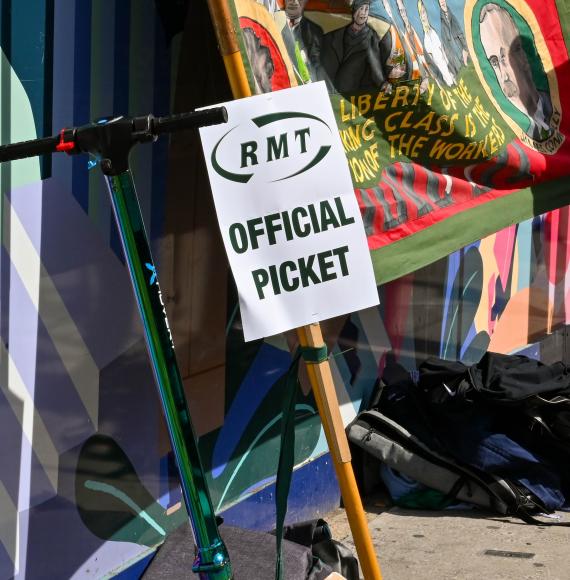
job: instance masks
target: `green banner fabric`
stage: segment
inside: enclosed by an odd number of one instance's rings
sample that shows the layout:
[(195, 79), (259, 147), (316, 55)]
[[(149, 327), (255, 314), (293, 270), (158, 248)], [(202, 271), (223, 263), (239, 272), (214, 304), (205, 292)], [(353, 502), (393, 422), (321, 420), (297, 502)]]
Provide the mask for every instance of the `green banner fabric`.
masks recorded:
[(511, 224), (569, 203), (566, 177), (570, 171), (569, 117), (570, 91), (563, 90), (568, 61), (569, 3), (551, 0), (352, 0), (232, 0), (231, 4), (250, 85), (254, 93), (263, 93), (311, 82), (325, 81), (335, 114), (364, 223), (378, 283), (386, 282), (423, 266), (463, 246)]

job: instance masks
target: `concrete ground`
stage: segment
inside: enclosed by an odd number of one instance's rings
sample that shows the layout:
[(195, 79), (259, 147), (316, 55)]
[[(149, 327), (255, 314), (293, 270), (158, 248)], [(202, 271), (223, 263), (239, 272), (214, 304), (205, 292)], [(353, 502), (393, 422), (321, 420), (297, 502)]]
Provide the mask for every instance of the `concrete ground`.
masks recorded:
[[(514, 518), (503, 518), (473, 510), (433, 512), (386, 507), (381, 499), (364, 501), (369, 526), (384, 580), (570, 580), (570, 527), (532, 526)], [(349, 546), (355, 551), (344, 509), (339, 509), (325, 517), (333, 532), (333, 537)], [(570, 521), (570, 513), (561, 513), (561, 521)]]

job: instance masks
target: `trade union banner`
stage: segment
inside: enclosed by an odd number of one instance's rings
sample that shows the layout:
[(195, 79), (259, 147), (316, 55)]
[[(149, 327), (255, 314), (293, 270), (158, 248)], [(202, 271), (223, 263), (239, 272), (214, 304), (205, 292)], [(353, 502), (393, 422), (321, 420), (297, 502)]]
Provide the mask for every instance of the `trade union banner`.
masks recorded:
[(355, 194), (363, 219), (378, 284), (423, 266), (467, 244), (511, 224), (566, 204), (570, 201), (570, 138), (570, 90), (563, 91), (568, 68), (569, 6), (553, 0), (295, 0), (232, 0), (231, 6), (237, 27), (243, 60), (253, 92), (258, 94), (321, 80), (325, 82), (351, 174)]

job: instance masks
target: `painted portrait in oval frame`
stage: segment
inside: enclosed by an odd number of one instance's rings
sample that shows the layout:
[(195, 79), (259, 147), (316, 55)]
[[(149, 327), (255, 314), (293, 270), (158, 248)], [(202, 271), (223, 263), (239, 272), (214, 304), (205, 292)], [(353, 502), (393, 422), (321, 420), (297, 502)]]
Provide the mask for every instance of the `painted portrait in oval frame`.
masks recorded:
[(467, 0), (465, 7), (466, 36), (477, 74), (490, 99), (521, 142), (540, 153), (554, 154), (565, 140), (559, 130), (562, 113), (556, 73), (549, 50), (535, 14), (523, 0)]

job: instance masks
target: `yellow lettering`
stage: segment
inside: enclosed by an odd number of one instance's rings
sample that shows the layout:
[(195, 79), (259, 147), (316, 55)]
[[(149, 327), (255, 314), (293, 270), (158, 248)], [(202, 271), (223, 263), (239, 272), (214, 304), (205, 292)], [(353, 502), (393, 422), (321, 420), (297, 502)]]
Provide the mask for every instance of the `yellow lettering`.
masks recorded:
[(428, 137), (424, 136), (419, 136), (421, 137), (418, 137), (412, 149), (410, 156), (411, 158), (415, 158), (419, 156), (419, 150), (423, 148), (425, 144), (428, 140)]
[[(374, 119), (372, 118), (368, 118), (365, 122), (362, 127), (362, 131), (361, 131), (363, 139), (366, 141), (368, 141), (374, 138)], [(372, 125), (372, 128), (369, 127)]]
[(412, 127), (415, 129), (423, 128), (427, 131), (428, 131), (431, 125), (434, 115), (435, 117), (435, 111), (431, 111), (427, 114), (419, 121)]
[(388, 95), (382, 91), (379, 91), (375, 102), (374, 109), (375, 110), (380, 110), (385, 109), (389, 100), (389, 95)]
[(439, 160), (444, 153), (448, 146), (449, 145), (439, 138), (434, 145), (433, 145), (429, 154), (430, 158), (434, 158)]
[(441, 133), (441, 137), (446, 137), (451, 135), (454, 131), (454, 124), (455, 122), (459, 117), (458, 113), (455, 113), (450, 117), (449, 122), (449, 128), (447, 132), (443, 132)]
[(350, 120), (350, 114), (345, 113), (345, 99), (341, 98), (340, 101), (340, 110), (341, 118), (342, 122), (346, 122)]
[(392, 109), (400, 104), (405, 107), (408, 103), (409, 87), (405, 85), (400, 85), (396, 87), (396, 88), (393, 100), (392, 101)]
[(401, 115), (403, 113), (400, 111), (392, 113), (386, 117), (384, 124), (386, 131), (390, 132), (395, 131), (398, 127), (398, 125), (396, 124), (391, 125), (391, 120)]
[(359, 95), (358, 100), (358, 109), (360, 114), (362, 115), (366, 115), (366, 113), (370, 110), (371, 106), (371, 95), (369, 94), (362, 94), (364, 95)]
[(409, 121), (409, 120), (413, 115), (413, 111), (408, 111), (405, 115), (401, 123), (401, 127), (404, 128), (410, 128), (413, 126), (412, 125)]

